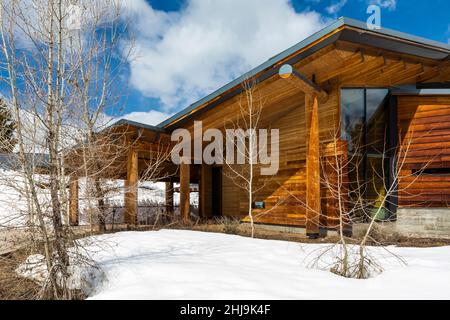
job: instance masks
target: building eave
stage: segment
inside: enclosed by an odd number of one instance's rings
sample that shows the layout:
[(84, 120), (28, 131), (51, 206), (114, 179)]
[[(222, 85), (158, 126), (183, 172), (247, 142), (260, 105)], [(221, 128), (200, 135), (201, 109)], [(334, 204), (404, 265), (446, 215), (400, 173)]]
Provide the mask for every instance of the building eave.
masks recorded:
[(450, 59), (450, 45), (389, 29), (384, 28), (377, 30), (370, 30), (366, 23), (348, 18), (342, 17), (330, 25), (288, 49), (270, 59), (198, 101), (189, 106), (168, 119), (157, 125), (157, 127), (169, 130), (206, 107), (209, 106), (208, 110), (228, 99), (242, 92), (242, 83), (247, 80), (256, 78), (259, 81), (263, 81), (278, 73), (277, 67), (285, 63), (293, 64), (307, 57), (328, 45), (339, 40), (347, 41), (364, 45), (368, 45), (392, 51), (440, 61)]

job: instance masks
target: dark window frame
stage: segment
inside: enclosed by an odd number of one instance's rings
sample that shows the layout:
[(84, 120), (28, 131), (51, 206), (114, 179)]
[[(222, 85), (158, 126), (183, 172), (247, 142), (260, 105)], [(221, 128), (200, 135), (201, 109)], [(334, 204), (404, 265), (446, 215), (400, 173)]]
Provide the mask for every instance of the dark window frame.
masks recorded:
[[(389, 198), (388, 198), (385, 206), (389, 214), (387, 221), (394, 221), (397, 219), (398, 201), (398, 181), (396, 181), (395, 174), (397, 163), (398, 134), (397, 111), (397, 96), (393, 95), (390, 87), (367, 87), (349, 86), (347, 87), (340, 87), (340, 97), (339, 101), (340, 107), (340, 126), (343, 126), (343, 114), (342, 95), (345, 90), (363, 90), (364, 100), (364, 132), (361, 134), (365, 145), (366, 144), (368, 135), (367, 128), (367, 110), (368, 98), (367, 94), (368, 90), (388, 90), (387, 94), (384, 101), (385, 122), (387, 126), (385, 139), (388, 144), (387, 151), (387, 164), (386, 169), (390, 171), (386, 175), (386, 186), (393, 186), (394, 190)], [(365, 150), (363, 165), (364, 177), (367, 181), (367, 170), (368, 154)]]

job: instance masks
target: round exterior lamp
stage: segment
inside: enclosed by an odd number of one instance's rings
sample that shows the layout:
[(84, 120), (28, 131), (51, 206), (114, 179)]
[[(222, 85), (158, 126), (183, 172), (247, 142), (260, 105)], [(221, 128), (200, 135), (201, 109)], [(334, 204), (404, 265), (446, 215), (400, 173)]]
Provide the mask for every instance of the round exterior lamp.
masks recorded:
[(279, 76), (284, 79), (288, 79), (293, 73), (293, 67), (291, 65), (287, 64), (284, 64), (279, 70)]

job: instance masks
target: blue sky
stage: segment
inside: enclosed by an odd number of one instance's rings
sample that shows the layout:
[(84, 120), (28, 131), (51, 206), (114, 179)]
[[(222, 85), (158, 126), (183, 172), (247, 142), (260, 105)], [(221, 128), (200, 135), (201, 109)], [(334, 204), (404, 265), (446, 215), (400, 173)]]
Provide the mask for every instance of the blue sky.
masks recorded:
[(130, 73), (127, 80), (129, 89), (124, 112), (129, 119), (154, 124), (203, 97), (246, 71), (301, 40), (330, 23), (337, 18), (343, 16), (366, 21), (368, 16), (366, 11), (369, 4), (379, 4), (382, 8), (382, 26), (446, 43), (450, 40), (450, 1), (445, 0), (249, 0), (134, 0), (136, 5), (136, 30), (139, 35), (136, 41), (140, 58), (130, 64)]

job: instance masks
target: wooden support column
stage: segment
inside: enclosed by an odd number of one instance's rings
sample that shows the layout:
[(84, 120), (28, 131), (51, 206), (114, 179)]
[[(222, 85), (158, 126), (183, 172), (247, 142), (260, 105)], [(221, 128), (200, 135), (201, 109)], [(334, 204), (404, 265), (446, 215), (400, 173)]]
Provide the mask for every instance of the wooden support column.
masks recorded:
[(181, 216), (183, 223), (189, 223), (190, 219), (190, 165), (186, 159), (183, 159), (180, 168), (180, 210)]
[(319, 236), (320, 230), (321, 199), (320, 188), (320, 152), (319, 129), (319, 122), (318, 97), (315, 95), (305, 94), (305, 108), (306, 130), (307, 133), (306, 138), (306, 201), (307, 206), (306, 215), (306, 231), (308, 236), (313, 237)]
[(71, 176), (70, 178), (69, 193), (69, 222), (70, 226), (78, 226), (79, 224), (79, 185), (78, 178), (76, 177)]
[(312, 238), (317, 238), (320, 234), (321, 197), (320, 182), (320, 148), (319, 125), (319, 101), (322, 103), (328, 99), (328, 94), (321, 87), (301, 73), (294, 69), (291, 65), (285, 64), (279, 68), (279, 76), (287, 81), (300, 90), (305, 93), (306, 146), (306, 233)]
[(200, 174), (199, 197), (200, 213), (201, 218), (208, 218), (212, 216), (212, 167), (204, 164), (201, 165)]
[(138, 152), (135, 150), (131, 150), (128, 152), (127, 165), (127, 179), (125, 185), (125, 224), (133, 226), (137, 224), (138, 204), (138, 178), (139, 180), (138, 171)]
[(166, 182), (165, 185), (165, 202), (167, 213), (168, 215), (172, 216), (174, 212), (174, 193), (173, 182)]

